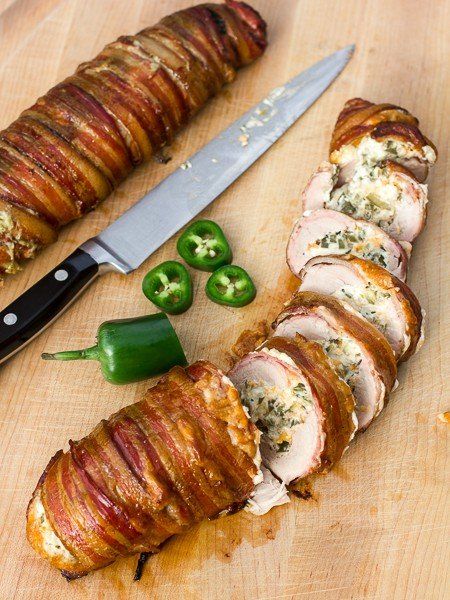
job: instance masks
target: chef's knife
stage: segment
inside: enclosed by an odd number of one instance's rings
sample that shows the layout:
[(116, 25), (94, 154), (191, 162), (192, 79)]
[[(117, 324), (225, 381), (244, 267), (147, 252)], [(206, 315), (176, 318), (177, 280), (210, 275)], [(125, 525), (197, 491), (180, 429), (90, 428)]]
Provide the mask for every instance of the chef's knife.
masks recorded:
[(68, 257), (0, 313), (0, 363), (10, 357), (29, 342), (62, 313), (77, 296), (100, 274), (113, 269), (126, 275), (139, 267), (152, 253), (217, 197), (265, 152), (322, 94), (348, 63), (355, 48), (350, 45), (324, 59), (298, 75), (285, 85), (275, 89), (255, 107), (251, 109), (200, 150), (103, 231), (83, 244)]

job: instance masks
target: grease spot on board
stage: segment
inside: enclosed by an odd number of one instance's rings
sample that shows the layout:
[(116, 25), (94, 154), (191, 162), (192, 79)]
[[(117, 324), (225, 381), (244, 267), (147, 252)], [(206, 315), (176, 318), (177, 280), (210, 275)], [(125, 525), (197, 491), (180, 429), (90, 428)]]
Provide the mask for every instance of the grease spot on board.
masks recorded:
[(450, 424), (450, 411), (444, 411), (446, 412), (442, 412), (437, 415), (438, 422), (448, 425)]
[(214, 522), (215, 528), (215, 556), (222, 562), (226, 563), (231, 562), (234, 552), (246, 542), (253, 548), (259, 547), (269, 543), (276, 538), (277, 533), (281, 527), (284, 511), (277, 509), (262, 517), (257, 517), (246, 512), (242, 512), (226, 519), (220, 519)]
[(269, 318), (270, 320), (276, 317), (286, 302), (288, 302), (291, 297), (298, 288), (300, 283), (298, 278), (292, 275), (289, 270), (284, 269), (278, 278), (274, 287), (266, 289), (270, 299), (270, 303), (274, 308)]
[[(184, 534), (169, 540), (166, 547), (157, 555), (151, 558), (147, 564), (141, 581), (148, 587), (158, 578), (160, 573), (164, 573), (164, 580), (166, 585), (173, 583), (179, 585), (184, 581), (191, 581), (193, 576), (203, 570), (208, 561), (225, 564), (232, 563), (235, 552), (247, 547), (256, 548), (273, 542), (286, 516), (285, 510), (281, 507), (262, 517), (258, 517), (242, 511), (233, 515), (211, 521), (203, 522)], [(180, 574), (180, 561), (184, 563)]]
[(420, 412), (416, 412), (415, 414), (416, 422), (419, 424), (427, 423), (427, 418), (424, 414)]
[(333, 471), (332, 471), (336, 476), (345, 481), (349, 481), (352, 479), (351, 478), (348, 472), (341, 464), (337, 464), (333, 469)]
[(229, 102), (231, 102), (233, 96), (231, 90), (228, 88), (224, 88), (218, 92), (217, 96), (222, 97)]
[(300, 217), (301, 207), (299, 199), (296, 198), (288, 201), (289, 206), (293, 206), (297, 209), (294, 215), (290, 214), (283, 214), (281, 217), (281, 221), (282, 225), (288, 229), (288, 236), (294, 226), (295, 221)]
[(289, 486), (289, 492), (297, 498), (304, 501), (311, 501), (318, 502), (319, 497), (318, 493), (314, 492), (312, 485), (312, 481), (305, 480), (307, 481), (300, 481), (293, 485), (294, 486)]
[(389, 492), (388, 495), (388, 499), (395, 502), (399, 502), (403, 497), (403, 493), (401, 492)]

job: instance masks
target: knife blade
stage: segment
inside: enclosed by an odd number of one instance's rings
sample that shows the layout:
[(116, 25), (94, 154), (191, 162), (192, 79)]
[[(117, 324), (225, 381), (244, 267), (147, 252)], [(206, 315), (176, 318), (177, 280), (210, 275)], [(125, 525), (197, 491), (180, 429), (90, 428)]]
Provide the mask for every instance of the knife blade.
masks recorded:
[(98, 235), (88, 240), (45, 276), (0, 312), (0, 362), (5, 361), (28, 343), (59, 316), (97, 276), (111, 269), (127, 274), (139, 267), (152, 253), (214, 200), (280, 138), (283, 134), (322, 94), (345, 67), (354, 52), (354, 45), (349, 45), (318, 62), (283, 85), (274, 89), (261, 101), (201, 149)]

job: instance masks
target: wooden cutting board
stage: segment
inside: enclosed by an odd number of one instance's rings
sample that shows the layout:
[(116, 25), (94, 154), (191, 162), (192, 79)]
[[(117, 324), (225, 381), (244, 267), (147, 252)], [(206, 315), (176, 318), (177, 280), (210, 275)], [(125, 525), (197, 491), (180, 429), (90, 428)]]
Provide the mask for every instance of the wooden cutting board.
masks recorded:
[[(128, 277), (110, 274), (97, 281), (61, 319), (0, 370), (0, 599), (200, 599), (443, 599), (449, 591), (449, 481), (448, 470), (449, 426), (439, 422), (436, 415), (450, 408), (448, 378), (450, 374), (449, 170), (450, 100), (450, 2), (409, 0), (296, 0), (252, 0), (268, 21), (271, 42), (265, 57), (239, 75), (239, 79), (208, 106), (177, 140), (169, 153), (173, 160), (166, 165), (153, 163), (138, 170), (101, 208), (62, 232), (59, 242), (44, 252), (19, 275), (8, 280), (1, 291), (1, 309), (89, 236), (98, 232), (194, 152), (268, 92), (309, 65), (348, 43), (357, 42), (357, 51), (349, 67), (307, 114), (203, 215), (220, 222), (232, 244), (237, 262), (250, 271), (260, 291), (254, 304), (237, 311), (212, 304), (204, 296), (205, 273), (194, 273), (196, 297), (192, 310), (172, 320), (192, 361), (203, 356), (227, 367), (227, 350), (240, 330), (276, 313), (295, 285), (284, 263), (284, 248), (293, 220), (299, 213), (299, 191), (318, 162), (325, 158), (332, 126), (345, 99), (356, 96), (402, 104), (420, 117), (423, 131), (435, 141), (441, 156), (430, 180), (430, 208), (427, 228), (415, 246), (409, 281), (427, 313), (427, 341), (421, 352), (400, 369), (400, 386), (384, 412), (365, 435), (359, 436), (336, 470), (317, 483), (311, 501), (295, 500), (259, 519), (244, 513), (198, 526), (151, 559), (139, 584), (131, 581), (136, 561), (133, 557), (70, 585), (30, 550), (25, 539), (25, 510), (31, 493), (50, 456), (72, 439), (85, 435), (101, 418), (138, 399), (148, 384), (115, 387), (104, 382), (95, 363), (43, 363), (40, 352), (91, 345), (98, 325), (108, 319), (140, 315), (154, 310), (139, 291), (144, 272), (161, 261), (177, 257), (172, 239), (140, 269)], [(3, 0), (0, 4), (0, 126), (6, 126), (38, 96), (122, 33), (133, 33), (173, 11), (189, 5), (191, 0)]]

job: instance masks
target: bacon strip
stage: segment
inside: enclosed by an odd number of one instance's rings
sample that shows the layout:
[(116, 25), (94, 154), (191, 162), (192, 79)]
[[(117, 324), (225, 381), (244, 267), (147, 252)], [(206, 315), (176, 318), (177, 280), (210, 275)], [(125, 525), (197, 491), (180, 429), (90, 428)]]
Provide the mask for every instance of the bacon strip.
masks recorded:
[[(58, 454), (48, 467), (39, 482), (29, 506), (27, 528), (28, 539), (35, 549), (69, 577), (78, 577), (113, 562), (117, 557), (142, 552), (155, 551), (165, 540), (206, 518), (211, 518), (244, 502), (254, 491), (253, 481), (258, 471), (255, 461), (257, 451), (256, 430), (245, 414), (235, 388), (214, 365), (201, 361), (186, 369), (176, 367), (154, 387), (149, 390), (141, 402), (126, 407), (98, 426), (90, 435), (78, 442), (70, 442), (70, 452)], [(36, 504), (42, 502), (44, 514), (59, 545), (69, 552), (69, 557), (49, 552), (36, 521)]]
[(423, 135), (418, 128), (420, 122), (404, 108), (390, 104), (375, 104), (360, 98), (355, 98), (346, 102), (343, 109), (339, 115), (331, 138), (330, 153), (344, 145), (350, 143), (356, 144), (358, 139), (370, 133), (375, 139), (384, 136), (389, 132), (412, 143), (419, 148), (425, 145), (431, 145), (436, 152), (435, 147), (430, 140)]
[[(424, 182), (427, 177), (430, 164), (434, 164), (437, 154), (436, 146), (419, 130), (419, 121), (405, 109), (391, 104), (375, 104), (359, 98), (355, 98), (346, 102), (343, 109), (339, 115), (333, 132), (330, 147), (330, 162), (339, 164), (341, 171), (339, 175), (339, 182), (342, 183), (350, 179), (354, 169), (353, 161), (343, 161), (340, 153), (348, 147), (357, 147), (364, 138), (371, 138), (376, 141), (387, 141), (391, 140), (399, 142), (407, 149), (416, 150), (416, 156), (398, 156), (392, 159), (403, 165), (413, 173), (418, 182)], [(428, 156), (427, 151), (435, 155), (432, 159)], [(392, 158), (386, 155), (386, 159)]]
[(134, 36), (125, 36), (110, 44), (93, 60), (80, 65), (75, 74), (53, 88), (0, 134), (0, 242), (0, 274), (15, 272), (21, 259), (34, 257), (38, 250), (55, 240), (60, 227), (94, 208), (116, 188), (135, 166), (147, 160), (170, 142), (181, 127), (189, 121), (214, 94), (235, 78), (237, 69), (252, 62), (264, 52), (266, 45), (266, 24), (255, 10), (241, 2), (226, 0), (225, 5), (205, 4), (185, 9), (163, 19), (156, 26), (145, 29)]

